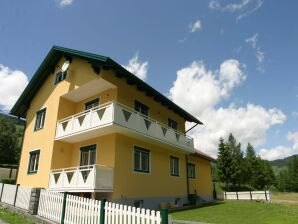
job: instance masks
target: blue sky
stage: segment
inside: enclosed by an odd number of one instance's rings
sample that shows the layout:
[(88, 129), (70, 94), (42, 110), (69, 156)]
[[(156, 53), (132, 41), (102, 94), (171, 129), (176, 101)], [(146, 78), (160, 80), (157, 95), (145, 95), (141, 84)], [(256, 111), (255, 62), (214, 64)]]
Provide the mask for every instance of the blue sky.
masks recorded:
[(111, 57), (199, 118), (205, 125), (195, 129), (191, 134), (196, 140), (196, 147), (215, 156), (218, 138), (232, 131), (245, 147), (250, 140), (263, 158), (272, 159), (281, 158), (298, 152), (298, 110), (297, 106), (298, 98), (298, 40), (297, 12), (298, 2), (294, 0), (282, 1), (254, 0), (210, 1), (191, 0), (187, 1), (131, 1), (73, 0), (21, 1), (1, 1), (0, 27), (0, 108), (7, 111), (15, 101), (42, 61), (47, 53), (54, 44), (105, 55)]

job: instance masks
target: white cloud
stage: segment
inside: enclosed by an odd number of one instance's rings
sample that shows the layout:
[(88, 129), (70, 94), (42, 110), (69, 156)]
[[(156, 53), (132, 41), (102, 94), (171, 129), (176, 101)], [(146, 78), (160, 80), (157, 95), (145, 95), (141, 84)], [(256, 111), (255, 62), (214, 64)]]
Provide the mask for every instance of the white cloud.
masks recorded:
[(298, 118), (298, 111), (294, 111), (293, 113), (292, 111), (292, 115), (294, 118)]
[(221, 8), (221, 6), (218, 0), (213, 0), (209, 2), (209, 8), (213, 10), (220, 10)]
[(252, 37), (245, 39), (245, 42), (251, 44), (251, 46), (255, 49), (257, 45), (258, 38), (258, 34), (257, 33), (252, 36)]
[(190, 65), (177, 71), (177, 77), (172, 87), (169, 92), (169, 97), (176, 103), (181, 106), (194, 115), (204, 123), (204, 125), (196, 128), (190, 133), (195, 138), (195, 146), (204, 151), (216, 157), (217, 153), (217, 145), (220, 137), (225, 137), (232, 132), (239, 141), (244, 145), (250, 142), (256, 146), (262, 145), (266, 140), (266, 132), (274, 125), (281, 124), (285, 121), (286, 117), (279, 109), (275, 108), (267, 109), (261, 106), (250, 103), (243, 107), (238, 107), (232, 103), (227, 108), (221, 107), (217, 108), (217, 105), (230, 96), (235, 88), (241, 84), (246, 79), (245, 70), (245, 66), (236, 60), (231, 59), (223, 62), (218, 70), (212, 71), (206, 69), (205, 65), (201, 62), (194, 62)]
[(22, 71), (18, 70), (11, 70), (10, 68), (3, 66), (5, 65), (0, 64), (0, 109), (5, 111), (9, 111), (12, 107), (24, 89), (28, 83), (28, 78)]
[(128, 65), (124, 66), (123, 67), (138, 77), (143, 80), (146, 80), (147, 76), (147, 72), (149, 64), (148, 61), (142, 62), (139, 61), (139, 57), (137, 52), (129, 61)]
[(68, 6), (73, 4), (74, 0), (56, 0), (56, 2), (60, 5), (58, 6), (63, 7)]
[(290, 147), (282, 146), (278, 146), (271, 149), (261, 149), (260, 152), (260, 156), (265, 159), (270, 160), (280, 159), (283, 158), (296, 154), (298, 154), (298, 132), (289, 132), (286, 137), (287, 137), (287, 140), (292, 142), (294, 144)]
[(258, 35), (257, 33), (252, 36), (252, 37), (245, 39), (245, 42), (251, 45), (252, 48), (255, 49), (255, 55), (258, 62), (257, 68), (260, 72), (264, 72), (264, 68), (263, 64), (265, 59), (265, 54), (258, 45)]
[(197, 20), (196, 22), (189, 24), (189, 28), (191, 33), (198, 31), (202, 29), (202, 24), (200, 20)]
[(219, 11), (223, 12), (238, 13), (237, 20), (239, 20), (253, 13), (263, 6), (264, 0), (242, 0), (237, 3), (230, 3), (223, 6), (222, 6), (218, 0), (211, 0), (209, 3), (209, 7), (210, 9)]
[(180, 105), (188, 111), (197, 116), (201, 114), (206, 108), (210, 108), (214, 106), (219, 103), (221, 99), (228, 97), (230, 93), (234, 86), (238, 85), (246, 77), (242, 69), (244, 66), (240, 64), (237, 60), (230, 59), (223, 62), (221, 65), (219, 70), (214, 72), (206, 70), (203, 62), (193, 62), (189, 67), (183, 68), (177, 72), (177, 78), (170, 90), (170, 98)]

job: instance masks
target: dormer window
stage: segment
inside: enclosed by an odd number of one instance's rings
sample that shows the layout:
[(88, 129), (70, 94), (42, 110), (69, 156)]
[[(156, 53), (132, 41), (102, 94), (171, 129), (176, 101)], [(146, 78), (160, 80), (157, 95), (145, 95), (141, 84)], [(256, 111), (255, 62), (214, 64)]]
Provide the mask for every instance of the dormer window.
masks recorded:
[(66, 60), (62, 66), (60, 71), (56, 74), (55, 79), (55, 84), (57, 84), (66, 79), (67, 73), (68, 68), (71, 62), (71, 60)]
[(67, 73), (67, 71), (61, 72), (63, 71), (59, 71), (56, 75), (55, 77), (55, 81), (54, 84), (57, 84), (66, 79)]

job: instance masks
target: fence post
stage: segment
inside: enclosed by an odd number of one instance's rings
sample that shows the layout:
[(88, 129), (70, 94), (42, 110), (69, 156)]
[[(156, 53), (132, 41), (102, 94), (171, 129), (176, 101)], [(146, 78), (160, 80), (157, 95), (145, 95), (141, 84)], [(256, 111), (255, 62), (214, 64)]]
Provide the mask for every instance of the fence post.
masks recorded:
[(225, 198), (223, 199), (227, 200), (227, 196), (226, 191), (224, 192)]
[(168, 210), (166, 208), (162, 208), (161, 210), (161, 214), (162, 224), (168, 224)]
[(67, 196), (67, 192), (64, 192), (63, 195), (62, 211), (61, 220), (61, 224), (64, 224), (65, 215), (66, 209), (66, 204)]
[(29, 208), (28, 213), (32, 215), (37, 215), (38, 211), (38, 207), (40, 198), (40, 194), (41, 190), (40, 188), (32, 188), (31, 191), (29, 206)]
[(236, 190), (236, 196), (238, 201), (238, 192)]
[(13, 206), (15, 206), (18, 192), (19, 186), (19, 184), (16, 185), (16, 190), (14, 200)]
[(0, 196), (0, 203), (2, 200), (2, 198), (4, 187), (5, 184), (3, 182), (1, 191)]
[(252, 200), (252, 193), (250, 189), (250, 200)]
[(267, 193), (265, 189), (265, 196), (266, 202), (268, 200), (267, 197)]
[(105, 207), (106, 199), (102, 199), (101, 201), (100, 210), (100, 224), (104, 224), (105, 220)]

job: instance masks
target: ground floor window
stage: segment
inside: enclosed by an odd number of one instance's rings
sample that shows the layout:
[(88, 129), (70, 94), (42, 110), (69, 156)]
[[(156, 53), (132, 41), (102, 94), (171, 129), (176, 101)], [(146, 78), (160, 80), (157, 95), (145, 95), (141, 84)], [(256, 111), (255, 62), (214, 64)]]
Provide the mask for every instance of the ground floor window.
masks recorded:
[(172, 176), (179, 176), (179, 158), (171, 156), (170, 159), (170, 171)]
[(37, 173), (39, 165), (40, 150), (34, 150), (36, 151), (31, 151), (30, 153), (29, 160), (28, 173)]
[(144, 204), (143, 200), (135, 200), (134, 203), (134, 207), (139, 208), (143, 208), (143, 202)]
[(149, 155), (150, 151), (146, 149), (144, 149), (140, 147), (135, 146), (134, 149), (134, 171), (141, 172), (149, 173)]
[(188, 169), (188, 178), (196, 179), (194, 178), (196, 178), (195, 169), (195, 164), (190, 163), (189, 162), (187, 167)]

